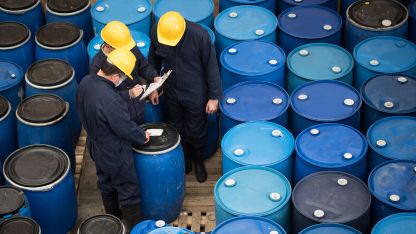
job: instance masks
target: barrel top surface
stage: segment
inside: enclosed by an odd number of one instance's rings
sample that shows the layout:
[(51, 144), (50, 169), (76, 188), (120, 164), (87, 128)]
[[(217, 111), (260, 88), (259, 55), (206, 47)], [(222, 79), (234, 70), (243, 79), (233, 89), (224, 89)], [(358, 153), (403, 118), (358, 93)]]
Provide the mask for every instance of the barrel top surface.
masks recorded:
[(47, 0), (47, 4), (48, 8), (54, 12), (61, 13), (70, 13), (79, 11), (83, 9), (89, 4), (89, 0)]
[(11, 108), (8, 100), (4, 97), (0, 95), (0, 119), (1, 119), (8, 113), (10, 108)]
[(212, 29), (203, 24), (199, 24), (201, 27), (207, 31), (210, 37), (212, 43), (214, 44), (216, 39), (215, 34), (212, 30)]
[(341, 28), (342, 24), (342, 18), (334, 11), (326, 7), (323, 7), (319, 5), (308, 5), (304, 6), (301, 6), (290, 8), (281, 13), (278, 18), (279, 26), (282, 31), (294, 37), (308, 39), (314, 39), (325, 38), (333, 35), (338, 32)]
[(173, 1), (169, 0), (159, 0), (154, 3), (153, 11), (154, 15), (159, 18), (164, 14), (169, 11), (177, 11), (186, 19), (193, 22), (199, 22), (211, 16), (213, 17), (214, 5), (213, 0), (193, 0), (191, 4), (188, 0), (177, 0)]
[(304, 0), (297, 2), (294, 0), (281, 0), (284, 2), (288, 4), (296, 6), (299, 5), (314, 5), (323, 4), (332, 0)]
[(318, 121), (337, 121), (345, 119), (355, 114), (359, 109), (361, 105), (361, 99), (359, 93), (352, 87), (342, 82), (336, 81), (315, 81), (313, 82), (309, 82), (299, 87), (292, 92), (290, 104), (294, 111), (301, 116), (308, 119)]
[(124, 228), (122, 223), (119, 219), (112, 215), (98, 215), (89, 218), (83, 222), (79, 228), (79, 234), (99, 233), (102, 234), (124, 234)]
[(288, 55), (287, 64), (288, 69), (294, 74), (308, 80), (325, 80), (338, 79), (343, 77), (352, 72), (354, 64), (353, 56), (343, 48), (333, 44), (325, 43), (313, 43), (311, 44), (303, 45), (295, 49)]
[(289, 97), (285, 90), (277, 85), (268, 82), (250, 81), (248, 82), (241, 82), (227, 89), (224, 93), (224, 97), (220, 104), (220, 108), (222, 113), (235, 120), (244, 122), (258, 120), (265, 120), (267, 121), (272, 120), (282, 115), (287, 111), (289, 104)]
[(268, 166), (285, 160), (292, 155), (294, 147), (294, 139), (291, 133), (287, 129), (280, 125), (271, 122), (261, 121), (254, 121), (241, 124), (234, 127), (227, 132), (222, 139), (222, 147), (223, 156), (228, 158), (238, 163), (246, 165), (251, 165)]
[(13, 11), (24, 10), (31, 7), (32, 6), (39, 2), (39, 0), (0, 0), (0, 7), (5, 9)]
[(230, 171), (221, 177), (216, 184), (214, 192), (215, 201), (221, 208), (234, 215), (245, 215), (264, 216), (277, 211), (288, 203), (291, 195), (291, 187), (289, 182), (284, 175), (277, 171), (266, 167), (252, 166), (245, 166)]
[(9, 186), (1, 186), (0, 189), (0, 216), (15, 214), (24, 204), (25, 200), (24, 199), (23, 191), (19, 189)]
[(30, 32), (26, 25), (16, 22), (0, 22), (0, 48), (17, 46), (27, 40), (30, 35)]
[(162, 131), (162, 134), (159, 136), (151, 136), (149, 142), (145, 144), (140, 146), (136, 145), (133, 146), (134, 149), (139, 151), (151, 153), (156, 153), (168, 150), (177, 145), (180, 140), (180, 136), (176, 129), (172, 126), (165, 123), (146, 123), (139, 126), (145, 131), (152, 129)]
[(359, 178), (343, 172), (326, 171), (314, 173), (304, 178), (298, 182), (293, 191), (292, 201), (296, 210), (309, 219), (323, 223), (346, 223), (358, 219), (369, 209), (371, 201), (371, 195), (366, 185)]
[(349, 226), (341, 224), (330, 223), (326, 223), (324, 224), (316, 224), (302, 230), (299, 234), (362, 234), (361, 232)]
[(49, 23), (41, 27), (36, 34), (36, 40), (42, 45), (50, 47), (60, 47), (67, 46), (73, 43), (78, 40), (81, 34), (81, 29), (77, 26), (69, 23), (63, 22), (52, 22), (54, 23)]
[(369, 38), (359, 43), (354, 49), (353, 55), (356, 62), (367, 69), (381, 73), (400, 73), (416, 66), (416, 45), (409, 41), (402, 38), (390, 36), (379, 36), (375, 37)]
[(91, 9), (91, 14), (93, 19), (103, 24), (107, 24), (109, 22), (114, 20), (118, 20), (128, 25), (139, 22), (147, 17), (151, 14), (152, 10), (152, 6), (150, 0), (123, 0), (123, 5), (117, 0), (98, 0)]
[(0, 62), (0, 91), (2, 91), (12, 87), (18, 84), (22, 81), (23, 77), (22, 69), (16, 64), (8, 62)]
[(40, 234), (40, 228), (38, 224), (33, 220), (31, 218), (23, 217), (17, 217), (13, 218), (7, 219), (4, 222), (0, 223), (0, 234), (9, 234), (13, 233), (24, 234)]
[(346, 125), (335, 123), (329, 123), (323, 124), (316, 125), (304, 130), (297, 138), (295, 147), (297, 154), (297, 156), (310, 163), (319, 167), (334, 168), (342, 167), (356, 163), (365, 157), (367, 150), (367, 144), (366, 139), (358, 130)]
[(416, 220), (416, 213), (396, 213), (398, 214), (391, 215), (384, 218), (375, 225), (371, 233), (374, 234), (398, 233), (403, 234), (412, 234), (415, 232)]
[(365, 103), (372, 108), (380, 112), (396, 114), (410, 114), (416, 112), (416, 78), (405, 75), (381, 75), (366, 81), (363, 85), (361, 91), (362, 96)]
[(270, 11), (264, 8), (257, 6), (246, 5), (237, 6), (228, 8), (222, 11), (216, 18), (214, 23), (216, 32), (230, 39), (235, 40), (252, 40), (259, 39), (268, 35), (275, 33), (277, 26), (277, 19), (275, 15)]
[(17, 115), (24, 120), (33, 123), (47, 123), (58, 119), (65, 115), (66, 108), (66, 104), (64, 100), (58, 96), (51, 94), (37, 94), (39, 95), (34, 95), (26, 98), (20, 103), (17, 109)]
[(35, 85), (47, 87), (53, 86), (60, 85), (66, 82), (73, 77), (74, 71), (71, 65), (67, 62), (63, 60), (57, 59), (49, 59), (45, 60), (42, 60), (35, 63), (30, 66), (26, 74), (27, 79), (33, 84)]
[(406, 22), (408, 18), (408, 12), (405, 6), (400, 3), (396, 1), (388, 0), (375, 0), (371, 1), (363, 0), (354, 3), (348, 8), (347, 13), (347, 20), (348, 20), (357, 26), (361, 28), (377, 30), (386, 30), (391, 29)]
[(400, 116), (395, 117), (390, 117), (382, 119), (376, 122), (368, 129), (367, 136), (367, 140), (369, 145), (374, 151), (383, 156), (390, 159), (403, 159), (416, 160), (416, 117)]
[(189, 230), (177, 227), (164, 227), (153, 230), (147, 234), (192, 234), (195, 232), (189, 231)]
[(285, 234), (285, 231), (280, 225), (269, 219), (261, 217), (235, 217), (224, 222), (217, 226), (212, 232), (212, 234), (219, 234), (242, 233), (262, 233), (267, 234), (272, 233)]
[(257, 77), (256, 76), (268, 74), (280, 69), (285, 66), (285, 54), (283, 50), (275, 44), (267, 42), (254, 40), (250, 41), (244, 41), (233, 45), (225, 49), (221, 54), (221, 65), (226, 69), (232, 72), (240, 75)]
[(392, 160), (380, 165), (373, 170), (369, 176), (368, 181), (368, 186), (370, 191), (375, 198), (381, 202), (404, 211), (409, 211), (416, 212), (416, 161)]
[(412, 18), (416, 19), (416, 0), (412, 0), (409, 5), (409, 14), (410, 14)]
[(7, 178), (14, 183), (20, 186), (29, 187), (40, 187), (51, 184), (61, 178), (64, 174), (69, 164), (69, 160), (65, 153), (57, 148), (44, 145), (32, 145), (18, 150), (9, 156), (6, 161), (4, 167), (4, 173)]
[(270, 0), (229, 0), (227, 1), (243, 4), (256, 4), (268, 1)]

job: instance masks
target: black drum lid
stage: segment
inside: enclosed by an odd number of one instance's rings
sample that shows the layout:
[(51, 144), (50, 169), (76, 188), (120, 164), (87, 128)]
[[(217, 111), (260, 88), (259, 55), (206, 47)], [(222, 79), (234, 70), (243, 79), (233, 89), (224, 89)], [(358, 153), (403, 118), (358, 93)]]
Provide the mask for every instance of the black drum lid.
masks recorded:
[(6, 219), (6, 220), (0, 224), (0, 234), (39, 234), (40, 232), (40, 228), (38, 224), (33, 220), (29, 218), (23, 217), (18, 217), (14, 218)]
[(22, 43), (26, 40), (27, 40), (30, 34), (29, 33), (29, 29), (24, 25), (20, 23), (16, 22), (0, 22), (0, 47), (10, 47), (18, 45)]
[(20, 189), (9, 186), (1, 186), (0, 189), (0, 216), (9, 215), (13, 215), (17, 213), (24, 204), (25, 201), (23, 191), (20, 190)]
[(80, 28), (75, 25), (69, 23), (63, 22), (52, 22), (54, 23), (49, 23), (41, 27), (37, 33), (36, 36), (37, 41), (42, 45), (50, 47), (62, 47), (67, 46), (73, 43), (79, 39), (81, 34)]
[(48, 123), (52, 121), (56, 120), (62, 117), (66, 110), (66, 103), (59, 96), (51, 94), (37, 94), (39, 95), (34, 95), (26, 98), (20, 103), (17, 109), (17, 115), (24, 120), (33, 123)]
[(81, 225), (79, 229), (79, 234), (99, 233), (102, 234), (123, 234), (123, 226), (120, 220), (117, 218), (111, 215), (98, 215), (90, 218), (84, 221)]
[(29, 81), (33, 84), (46, 87), (50, 86), (54, 86), (62, 84), (69, 80), (73, 75), (74, 72), (72, 66), (67, 62), (63, 60), (55, 59), (46, 59), (48, 60), (43, 60), (35, 63), (30, 66), (27, 73), (27, 77)]
[(0, 95), (0, 119), (4, 117), (8, 112), (10, 108), (10, 106), (8, 100), (4, 97)]
[(47, 3), (48, 8), (53, 11), (59, 13), (69, 13), (76, 12), (82, 9), (88, 5), (89, 4), (89, 0), (48, 0)]
[(147, 152), (151, 153), (152, 152), (156, 153), (162, 151), (167, 150), (174, 146), (178, 143), (179, 139), (179, 135), (175, 128), (173, 126), (163, 123), (146, 123), (139, 126), (145, 131), (149, 129), (162, 129), (163, 131), (162, 135), (160, 136), (151, 136), (149, 142), (143, 145), (134, 145), (134, 148), (140, 151)]
[(24, 10), (29, 8), (34, 5), (39, 1), (37, 0), (0, 0), (0, 7), (6, 9), (6, 10), (15, 11)]

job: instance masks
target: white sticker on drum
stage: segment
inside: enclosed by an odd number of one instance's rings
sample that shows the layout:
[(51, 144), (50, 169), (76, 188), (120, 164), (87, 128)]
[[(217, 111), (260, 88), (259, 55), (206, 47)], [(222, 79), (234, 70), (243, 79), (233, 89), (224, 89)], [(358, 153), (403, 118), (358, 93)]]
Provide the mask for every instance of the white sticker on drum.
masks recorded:
[(149, 136), (160, 136), (162, 135), (164, 130), (162, 129), (147, 129), (146, 132), (147, 132), (151, 135)]

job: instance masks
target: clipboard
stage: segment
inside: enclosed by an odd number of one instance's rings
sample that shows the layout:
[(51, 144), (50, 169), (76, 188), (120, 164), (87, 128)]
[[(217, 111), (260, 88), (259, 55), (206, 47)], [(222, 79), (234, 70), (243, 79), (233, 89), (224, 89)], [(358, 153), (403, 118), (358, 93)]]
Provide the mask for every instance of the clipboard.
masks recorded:
[(172, 70), (169, 70), (168, 72), (164, 74), (158, 82), (150, 83), (142, 96), (141, 95), (140, 101), (141, 101), (148, 97), (151, 93), (160, 88), (167, 79), (172, 72)]

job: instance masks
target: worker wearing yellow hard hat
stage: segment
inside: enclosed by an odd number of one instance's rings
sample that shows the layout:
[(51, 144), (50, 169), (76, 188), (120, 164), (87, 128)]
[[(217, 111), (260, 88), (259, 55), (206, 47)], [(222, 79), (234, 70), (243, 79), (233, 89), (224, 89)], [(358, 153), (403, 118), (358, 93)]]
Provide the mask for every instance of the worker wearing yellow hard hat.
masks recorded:
[(175, 127), (181, 135), (186, 162), (186, 173), (192, 170), (191, 158), (195, 163), (195, 174), (198, 181), (202, 182), (206, 180), (207, 174), (203, 161), (207, 138), (207, 114), (213, 114), (217, 112), (219, 99), (222, 97), (222, 91), (220, 79), (220, 75), (214, 47), (207, 31), (197, 24), (186, 20), (179, 12), (170, 11), (161, 16), (157, 24), (153, 26), (151, 33), (151, 45), (149, 53), (149, 62), (154, 66), (156, 70), (164, 73), (169, 70), (173, 70), (173, 72), (164, 84), (164, 89), (165, 100), (164, 111), (167, 121)]

